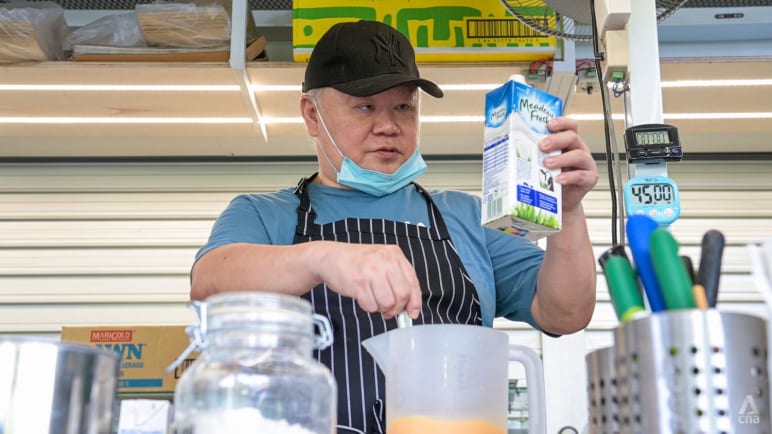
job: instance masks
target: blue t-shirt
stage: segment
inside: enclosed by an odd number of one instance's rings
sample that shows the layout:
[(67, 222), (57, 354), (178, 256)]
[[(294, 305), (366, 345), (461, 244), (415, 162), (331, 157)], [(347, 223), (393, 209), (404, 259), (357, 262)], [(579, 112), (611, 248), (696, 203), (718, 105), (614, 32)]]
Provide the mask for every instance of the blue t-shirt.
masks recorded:
[[(484, 326), (492, 326), (494, 317), (505, 317), (511, 320), (527, 322), (537, 329), (530, 310), (536, 287), (536, 277), (545, 252), (527, 239), (482, 227), (480, 223), (481, 205), (479, 198), (463, 192), (450, 190), (433, 191), (429, 192), (441, 214), (464, 266), (478, 293)], [(276, 245), (291, 245), (294, 237), (299, 199), (291, 187), (273, 193), (243, 194), (235, 197), (217, 219), (208, 241), (197, 253), (196, 260), (213, 248), (237, 242)], [(312, 207), (317, 214), (316, 223), (323, 224), (347, 218), (376, 218), (429, 226), (429, 214), (426, 200), (412, 184), (386, 196), (377, 197), (359, 191), (329, 187), (316, 183), (309, 183), (308, 190)]]

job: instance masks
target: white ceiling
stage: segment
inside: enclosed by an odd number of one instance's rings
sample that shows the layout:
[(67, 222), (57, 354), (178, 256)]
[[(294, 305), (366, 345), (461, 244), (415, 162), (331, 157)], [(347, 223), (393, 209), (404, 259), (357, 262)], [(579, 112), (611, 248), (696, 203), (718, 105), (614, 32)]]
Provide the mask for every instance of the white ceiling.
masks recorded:
[[(259, 129), (249, 124), (116, 124), (0, 123), (0, 158), (53, 157), (150, 157), (311, 156), (313, 150), (300, 123), (268, 124), (265, 139)], [(0, 117), (174, 117), (222, 117), (249, 118), (249, 113), (242, 94), (237, 91), (216, 92), (0, 91)], [(662, 92), (665, 121), (678, 126), (685, 153), (772, 152), (772, 123), (769, 119), (729, 119), (683, 120), (667, 119), (672, 114), (729, 112), (733, 113), (772, 112), (772, 85), (756, 87), (665, 88)], [(720, 40), (683, 41), (679, 39), (707, 26), (714, 25), (716, 35), (736, 24), (712, 24), (706, 18), (671, 17), (673, 29), (664, 32), (669, 39), (661, 42), (661, 80), (772, 79), (772, 34), (772, 26), (747, 26), (755, 32), (744, 40), (729, 40), (727, 36), (716, 36)], [(0, 66), (0, 84), (216, 84), (237, 85), (232, 69), (225, 64), (101, 64), (81, 62), (47, 62)], [(298, 117), (299, 84), (302, 80), (303, 64), (276, 60), (286, 53), (288, 41), (269, 40), (270, 61), (250, 64), (247, 70), (253, 85), (286, 85), (291, 89), (280, 91), (256, 91), (255, 96), (264, 117), (287, 119)], [(455, 122), (451, 123), (425, 123), (422, 127), (422, 149), (425, 154), (452, 154), (477, 155), (481, 153), (482, 122)], [(442, 85), (473, 83), (493, 85), (503, 83), (511, 74), (521, 72), (528, 64), (422, 64), (422, 74)], [(442, 101), (424, 96), (422, 113), (426, 116), (483, 116), (484, 91), (448, 91)], [(601, 114), (600, 92), (591, 94), (577, 93), (571, 98), (567, 114)], [(603, 126), (600, 121), (580, 121), (580, 131), (594, 153), (604, 153)], [(757, 11), (752, 20), (763, 21), (770, 8), (745, 8)], [(612, 101), (613, 113), (623, 114), (622, 99)], [(586, 47), (578, 47), (576, 57), (581, 58)], [(615, 126), (618, 133), (623, 130), (620, 120)], [(282, 18), (273, 16), (265, 19), (281, 22)]]

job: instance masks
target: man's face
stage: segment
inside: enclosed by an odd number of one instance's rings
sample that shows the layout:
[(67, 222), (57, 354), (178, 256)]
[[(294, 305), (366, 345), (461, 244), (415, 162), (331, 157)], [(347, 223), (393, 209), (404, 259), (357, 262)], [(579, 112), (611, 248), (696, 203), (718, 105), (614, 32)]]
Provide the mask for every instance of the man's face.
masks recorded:
[[(330, 134), (342, 153), (363, 168), (390, 174), (412, 155), (418, 145), (419, 127), (419, 95), (416, 85), (402, 85), (368, 97), (354, 97), (330, 88), (324, 90), (321, 95), (319, 109)], [(324, 151), (332, 163), (339, 169), (342, 158), (334, 148), (320, 124), (316, 135)], [(323, 167), (323, 172), (329, 172), (331, 168)], [(335, 180), (334, 172), (327, 175)]]

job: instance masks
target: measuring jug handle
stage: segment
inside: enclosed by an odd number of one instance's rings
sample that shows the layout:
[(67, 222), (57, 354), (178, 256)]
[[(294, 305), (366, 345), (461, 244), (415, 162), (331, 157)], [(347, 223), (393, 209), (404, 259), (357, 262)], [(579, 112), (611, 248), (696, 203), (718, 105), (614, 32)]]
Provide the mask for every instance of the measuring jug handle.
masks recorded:
[(509, 360), (522, 363), (525, 367), (527, 387), (528, 413), (529, 434), (546, 434), (546, 418), (544, 382), (544, 378), (542, 362), (538, 354), (530, 348), (524, 346), (511, 344), (509, 347)]

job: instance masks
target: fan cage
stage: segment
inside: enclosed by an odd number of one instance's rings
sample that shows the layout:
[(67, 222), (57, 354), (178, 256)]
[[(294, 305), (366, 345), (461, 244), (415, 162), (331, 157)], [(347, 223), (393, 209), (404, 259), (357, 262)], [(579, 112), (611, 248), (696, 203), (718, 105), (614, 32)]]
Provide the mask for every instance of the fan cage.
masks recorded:
[[(562, 13), (559, 7), (551, 8), (548, 3), (540, 0), (524, 1), (500, 0), (501, 4), (519, 21), (524, 25), (537, 32), (562, 39), (566, 39), (581, 42), (587, 42), (592, 41), (592, 28), (591, 23), (578, 21)], [(665, 20), (686, 4), (690, 0), (658, 0), (656, 4), (657, 22)], [(523, 11), (531, 11), (535, 8), (542, 8), (544, 12), (542, 16), (526, 16)], [(589, 1), (586, 5), (589, 9)]]

